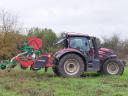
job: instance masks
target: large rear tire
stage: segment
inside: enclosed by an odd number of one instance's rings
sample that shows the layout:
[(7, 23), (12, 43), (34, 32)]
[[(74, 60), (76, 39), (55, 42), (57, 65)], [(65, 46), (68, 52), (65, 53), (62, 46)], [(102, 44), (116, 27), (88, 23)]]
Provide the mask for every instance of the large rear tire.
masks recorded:
[(101, 69), (103, 74), (108, 75), (122, 75), (124, 71), (124, 64), (122, 62), (121, 63), (119, 59), (110, 59), (108, 60), (103, 64), (102, 69)]
[(75, 54), (68, 54), (64, 56), (64, 58), (63, 56), (59, 62), (58, 66), (55, 68), (57, 68), (56, 71), (57, 69), (57, 74), (58, 74), (63, 77), (80, 77), (81, 75), (84, 71), (84, 62), (80, 56)]

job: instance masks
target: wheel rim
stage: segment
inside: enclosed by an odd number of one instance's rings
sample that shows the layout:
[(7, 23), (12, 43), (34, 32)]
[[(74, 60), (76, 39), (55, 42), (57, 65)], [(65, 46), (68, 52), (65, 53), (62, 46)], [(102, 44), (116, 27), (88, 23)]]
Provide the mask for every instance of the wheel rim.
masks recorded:
[(68, 59), (64, 64), (64, 72), (65, 70), (66, 74), (71, 75), (77, 74), (80, 68), (80, 66), (78, 60), (74, 59)]
[(114, 62), (110, 63), (107, 65), (107, 70), (109, 74), (117, 74), (119, 70), (119, 68), (118, 64), (117, 64)]

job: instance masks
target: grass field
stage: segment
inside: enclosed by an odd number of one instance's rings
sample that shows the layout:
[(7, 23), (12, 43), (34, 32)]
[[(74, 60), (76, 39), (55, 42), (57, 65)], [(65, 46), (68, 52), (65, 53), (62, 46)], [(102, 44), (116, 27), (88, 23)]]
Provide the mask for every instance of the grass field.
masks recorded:
[(90, 74), (85, 77), (79, 78), (64, 78), (58, 77), (53, 74), (51, 70), (49, 70), (49, 72), (45, 74), (44, 73), (43, 71), (40, 71), (37, 73), (27, 70), (25, 72), (24, 70), (22, 71), (21, 69), (17, 70), (17, 69), (18, 68), (14, 69), (10, 72), (0, 71), (0, 96), (128, 96), (128, 68), (125, 68), (125, 71), (123, 75), (121, 76), (103, 76), (93, 73), (94, 74)]

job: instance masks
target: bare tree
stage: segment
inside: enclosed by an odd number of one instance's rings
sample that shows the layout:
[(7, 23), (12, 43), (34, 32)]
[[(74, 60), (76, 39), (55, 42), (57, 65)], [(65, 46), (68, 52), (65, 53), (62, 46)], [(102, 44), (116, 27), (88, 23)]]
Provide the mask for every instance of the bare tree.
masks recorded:
[(103, 38), (104, 41), (102, 45), (104, 47), (110, 48), (114, 50), (115, 52), (116, 50), (116, 52), (120, 58), (124, 59), (128, 58), (128, 40), (122, 41), (121, 42), (120, 38), (118, 34), (113, 34), (112, 37), (108, 38), (103, 37), (105, 38)]
[(22, 37), (23, 36), (17, 33), (20, 31), (20, 26), (19, 28), (17, 16), (11, 13), (4, 10), (3, 9), (0, 13), (0, 58), (4, 59), (12, 56), (13, 53), (14, 55), (16, 48), (16, 42), (17, 44), (20, 40), (21, 42)]
[(116, 50), (114, 51), (118, 51), (119, 43), (120, 45), (120, 40), (119, 35), (115, 34), (113, 34), (112, 37), (108, 38), (103, 37), (104, 42), (103, 45), (105, 47), (106, 47)]
[(12, 14), (4, 10), (3, 9), (0, 13), (0, 31), (5, 32), (16, 32), (17, 30), (17, 16), (16, 15), (12, 15)]

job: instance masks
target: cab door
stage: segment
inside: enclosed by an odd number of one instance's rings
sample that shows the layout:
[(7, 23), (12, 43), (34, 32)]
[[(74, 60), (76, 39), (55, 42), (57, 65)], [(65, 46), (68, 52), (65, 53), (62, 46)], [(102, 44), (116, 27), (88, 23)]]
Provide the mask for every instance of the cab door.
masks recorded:
[(96, 38), (92, 38), (89, 40), (90, 48), (90, 49), (88, 53), (88, 62), (87, 71), (99, 71), (100, 69), (101, 64), (100, 63), (99, 56), (98, 49), (96, 41)]

